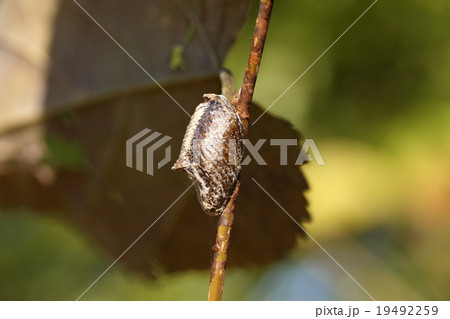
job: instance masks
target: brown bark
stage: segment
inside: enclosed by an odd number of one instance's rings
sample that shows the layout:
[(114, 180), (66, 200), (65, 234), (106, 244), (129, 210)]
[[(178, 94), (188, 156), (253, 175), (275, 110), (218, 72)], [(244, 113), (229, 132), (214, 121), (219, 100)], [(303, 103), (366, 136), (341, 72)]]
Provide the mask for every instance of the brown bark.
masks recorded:
[(237, 106), (237, 111), (242, 120), (245, 134), (247, 133), (248, 127), (248, 121), (250, 116), (249, 109), (251, 104), (262, 55), (269, 24), (273, 4), (274, 0), (261, 0), (253, 38), (253, 40), (249, 58)]
[(208, 297), (208, 301), (220, 301), (222, 298), (223, 289), (225, 277), (225, 270), (227, 258), (230, 235), (234, 217), (233, 211), (235, 206), (235, 203), (239, 189), (240, 182), (238, 181), (232, 196), (227, 206), (218, 221), (218, 227), (215, 246), (213, 246), (214, 254), (213, 262), (211, 270), (210, 285)]

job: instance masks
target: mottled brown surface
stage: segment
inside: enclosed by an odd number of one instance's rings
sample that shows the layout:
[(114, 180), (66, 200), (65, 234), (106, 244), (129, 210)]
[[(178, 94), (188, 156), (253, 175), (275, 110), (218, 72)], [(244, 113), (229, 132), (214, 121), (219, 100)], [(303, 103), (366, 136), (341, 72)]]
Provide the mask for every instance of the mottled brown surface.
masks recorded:
[(196, 182), (194, 186), (200, 203), (206, 214), (214, 216), (221, 214), (231, 197), (240, 173), (243, 154), (243, 129), (239, 118), (230, 104), (224, 96), (213, 94), (204, 94), (205, 102), (200, 104), (196, 109), (186, 130), (179, 158), (172, 169), (185, 171), (191, 180)]

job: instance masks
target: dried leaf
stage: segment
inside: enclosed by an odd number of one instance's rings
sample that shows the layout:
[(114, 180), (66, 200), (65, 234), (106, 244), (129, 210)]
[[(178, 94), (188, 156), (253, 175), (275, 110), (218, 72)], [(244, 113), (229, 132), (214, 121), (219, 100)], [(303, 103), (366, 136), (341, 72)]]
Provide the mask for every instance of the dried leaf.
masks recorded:
[[(1, 140), (19, 147), (19, 153), (0, 164), (0, 207), (27, 206), (37, 211), (55, 215), (77, 224), (109, 252), (113, 258), (117, 257), (167, 210), (166, 214), (150, 229), (121, 260), (133, 270), (155, 275), (159, 270), (170, 271), (210, 267), (211, 246), (214, 241), (216, 219), (203, 213), (192, 189), (174, 203), (190, 184), (186, 177), (170, 170), (180, 146), (189, 119), (167, 95), (71, 1), (61, 1), (55, 22), (45, 108), (40, 115), (30, 112), (1, 128), (4, 133)], [(158, 80), (167, 91), (191, 114), (204, 93), (218, 93), (221, 87), (215, 71), (225, 56), (243, 23), (249, 1), (188, 1), (184, 2), (155, 0), (142, 2), (137, 7), (117, 0), (79, 1), (117, 41)], [(242, 170), (242, 185), (237, 204), (229, 261), (230, 267), (278, 260), (293, 247), (300, 230), (252, 180), (254, 178), (265, 187), (297, 221), (306, 221), (309, 217), (303, 192), (308, 186), (297, 166), (279, 166), (279, 149), (266, 143), (260, 152), (269, 165), (259, 167), (254, 160)], [(125, 166), (125, 141), (145, 128), (171, 136), (172, 161), (151, 176)], [(253, 145), (258, 138), (298, 138), (289, 124), (266, 114), (248, 133)], [(181, 55), (182, 68), (170, 68), (174, 48), (183, 44)], [(34, 136), (37, 144), (20, 144), (17, 134)], [(294, 163), (299, 150), (292, 148), (288, 156), (290, 165)], [(197, 32), (188, 41), (186, 35), (193, 23)], [(251, 110), (254, 117), (260, 116), (262, 110), (254, 104)], [(18, 154), (34, 154), (27, 162)], [(164, 149), (158, 149), (154, 155), (163, 157)], [(36, 98), (33, 111), (42, 106)], [(29, 126), (24, 124), (40, 120), (44, 122)], [(217, 61), (210, 55), (215, 52)]]
[[(154, 87), (72, 106), (72, 119), (69, 125), (62, 115), (47, 121), (47, 131), (63, 140), (75, 140), (82, 145), (89, 165), (82, 173), (77, 169), (60, 169), (55, 183), (49, 187), (40, 185), (35, 179), (14, 174), (2, 178), (1, 205), (26, 205), (42, 211), (50, 211), (82, 225), (94, 238), (116, 258), (150, 225), (155, 221), (190, 184), (187, 178), (170, 170), (170, 166), (176, 158), (188, 120), (159, 89)], [(283, 166), (278, 165), (279, 149), (267, 144), (261, 148), (261, 155), (267, 162), (268, 166), (258, 166), (254, 160), (242, 170), (242, 185), (238, 200), (230, 254), (230, 265), (246, 265), (254, 263), (266, 263), (280, 258), (291, 249), (300, 233), (299, 229), (251, 179), (255, 177), (298, 221), (307, 220), (306, 202), (302, 192), (308, 187), (299, 169), (293, 165)], [(167, 213), (133, 248), (122, 260), (133, 269), (146, 272), (152, 271), (152, 263), (158, 262), (163, 269), (169, 271), (208, 267), (214, 235), (216, 219), (203, 213), (192, 190), (172, 206)], [(125, 141), (145, 127), (172, 137), (172, 161), (151, 176), (125, 166)], [(218, 92), (219, 78), (214, 76), (206, 78), (167, 86), (173, 96), (180, 100), (190, 113), (201, 100), (204, 92)], [(298, 138), (288, 123), (266, 115), (261, 120), (261, 125), (257, 125), (249, 131), (249, 138), (254, 144), (257, 138)], [(289, 153), (289, 163), (295, 162), (297, 150)], [(253, 104), (252, 109), (254, 117), (261, 113), (261, 109)], [(164, 157), (163, 148), (154, 155)]]

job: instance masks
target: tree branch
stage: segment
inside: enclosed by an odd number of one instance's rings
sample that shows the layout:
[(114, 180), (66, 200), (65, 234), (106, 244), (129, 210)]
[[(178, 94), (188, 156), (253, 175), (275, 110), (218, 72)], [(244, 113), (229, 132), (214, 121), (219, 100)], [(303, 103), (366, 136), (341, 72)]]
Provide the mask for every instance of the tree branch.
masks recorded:
[(225, 277), (225, 272), (228, 250), (230, 235), (234, 217), (233, 211), (235, 206), (236, 199), (239, 191), (240, 181), (238, 181), (232, 196), (227, 206), (219, 218), (218, 223), (218, 228), (216, 238), (216, 242), (213, 247), (214, 255), (214, 259), (211, 270), (210, 284), (208, 298), (209, 301), (220, 301), (222, 298), (223, 289)]
[[(274, 0), (261, 0), (257, 19), (249, 58), (243, 81), (243, 85), (233, 99), (231, 103), (236, 110), (242, 121), (245, 135), (247, 134), (248, 128), (248, 121), (250, 116), (249, 109), (252, 99), (263, 51), (265, 41), (268, 29), (270, 17)], [(240, 185), (240, 181), (238, 181), (232, 196), (223, 213), (219, 218), (215, 245), (213, 246), (214, 254), (213, 262), (211, 270), (210, 284), (208, 298), (209, 301), (218, 301), (222, 299), (223, 288), (224, 284), (229, 242), (234, 216), (233, 212)]]
[(249, 108), (251, 104), (255, 86), (263, 51), (271, 14), (273, 4), (274, 0), (261, 0), (254, 33), (252, 45), (248, 62), (244, 77), (243, 83), (236, 108), (239, 115), (243, 123), (245, 135), (247, 133), (248, 127), (248, 120), (250, 116), (249, 112)]

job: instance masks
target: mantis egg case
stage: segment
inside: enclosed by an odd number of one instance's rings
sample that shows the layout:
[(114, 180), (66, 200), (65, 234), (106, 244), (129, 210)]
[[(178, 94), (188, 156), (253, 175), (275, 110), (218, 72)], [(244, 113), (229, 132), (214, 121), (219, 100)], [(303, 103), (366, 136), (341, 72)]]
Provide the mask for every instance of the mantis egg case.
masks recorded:
[(240, 173), (243, 154), (243, 129), (241, 121), (234, 109), (223, 95), (209, 94), (203, 94), (204, 102), (198, 105), (187, 127), (179, 157), (172, 169), (185, 171), (191, 180), (196, 182), (195, 187), (202, 208), (208, 215), (221, 215), (232, 195)]

